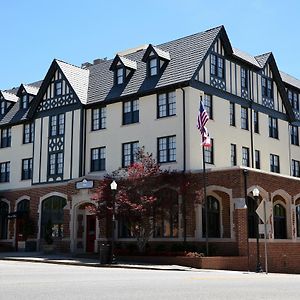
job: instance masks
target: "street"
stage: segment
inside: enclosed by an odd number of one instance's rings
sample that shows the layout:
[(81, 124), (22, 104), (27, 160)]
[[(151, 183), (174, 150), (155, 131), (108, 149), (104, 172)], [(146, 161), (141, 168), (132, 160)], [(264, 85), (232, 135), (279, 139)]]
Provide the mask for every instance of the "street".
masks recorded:
[(300, 291), (300, 276), (283, 274), (261, 274), (237, 272), (204, 270), (176, 271), (141, 270), (117, 268), (101, 268), (81, 266), (71, 266), (37, 263), (0, 261), (0, 299), (40, 299), (44, 300), (51, 299), (158, 299), (286, 299), (299, 299)]

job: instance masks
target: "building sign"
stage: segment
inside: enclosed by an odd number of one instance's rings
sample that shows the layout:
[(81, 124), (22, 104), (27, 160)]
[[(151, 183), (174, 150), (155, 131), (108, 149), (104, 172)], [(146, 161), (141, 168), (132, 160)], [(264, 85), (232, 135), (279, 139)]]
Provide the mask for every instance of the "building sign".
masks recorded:
[(93, 188), (94, 182), (90, 180), (83, 179), (81, 182), (77, 182), (76, 185), (76, 189), (86, 189)]

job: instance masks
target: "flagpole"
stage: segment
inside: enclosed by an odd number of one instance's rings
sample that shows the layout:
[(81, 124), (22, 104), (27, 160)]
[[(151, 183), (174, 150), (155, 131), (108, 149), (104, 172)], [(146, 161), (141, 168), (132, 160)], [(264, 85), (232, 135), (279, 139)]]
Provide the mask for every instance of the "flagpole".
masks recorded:
[(203, 181), (204, 195), (204, 199), (205, 217), (205, 231), (206, 249), (206, 256), (209, 256), (208, 238), (208, 211), (206, 187), (206, 174), (205, 157), (205, 153), (204, 144), (202, 147), (203, 165)]

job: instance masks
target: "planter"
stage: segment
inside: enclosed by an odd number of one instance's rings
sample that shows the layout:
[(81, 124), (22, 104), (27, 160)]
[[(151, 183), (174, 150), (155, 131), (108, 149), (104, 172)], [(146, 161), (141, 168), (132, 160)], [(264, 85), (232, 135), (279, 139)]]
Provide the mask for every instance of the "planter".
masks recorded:
[(17, 244), (17, 248), (19, 252), (24, 252), (26, 247), (26, 242), (24, 241), (18, 241)]
[(43, 247), (43, 253), (48, 254), (53, 254), (55, 251), (55, 245), (53, 244), (44, 244)]

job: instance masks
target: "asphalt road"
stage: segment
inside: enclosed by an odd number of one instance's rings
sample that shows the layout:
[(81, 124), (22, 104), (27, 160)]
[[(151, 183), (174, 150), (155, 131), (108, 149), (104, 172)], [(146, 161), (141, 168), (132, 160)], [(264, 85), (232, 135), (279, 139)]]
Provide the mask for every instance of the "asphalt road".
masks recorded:
[(240, 299), (279, 299), (283, 300), (290, 299), (300, 299), (300, 275), (272, 274), (267, 275), (263, 274), (237, 272), (196, 270), (190, 271), (165, 271), (122, 269), (58, 265), (37, 263), (0, 261), (0, 299), (28, 299), (32, 300), (63, 299), (131, 299), (149, 299), (153, 300), (164, 299)]

